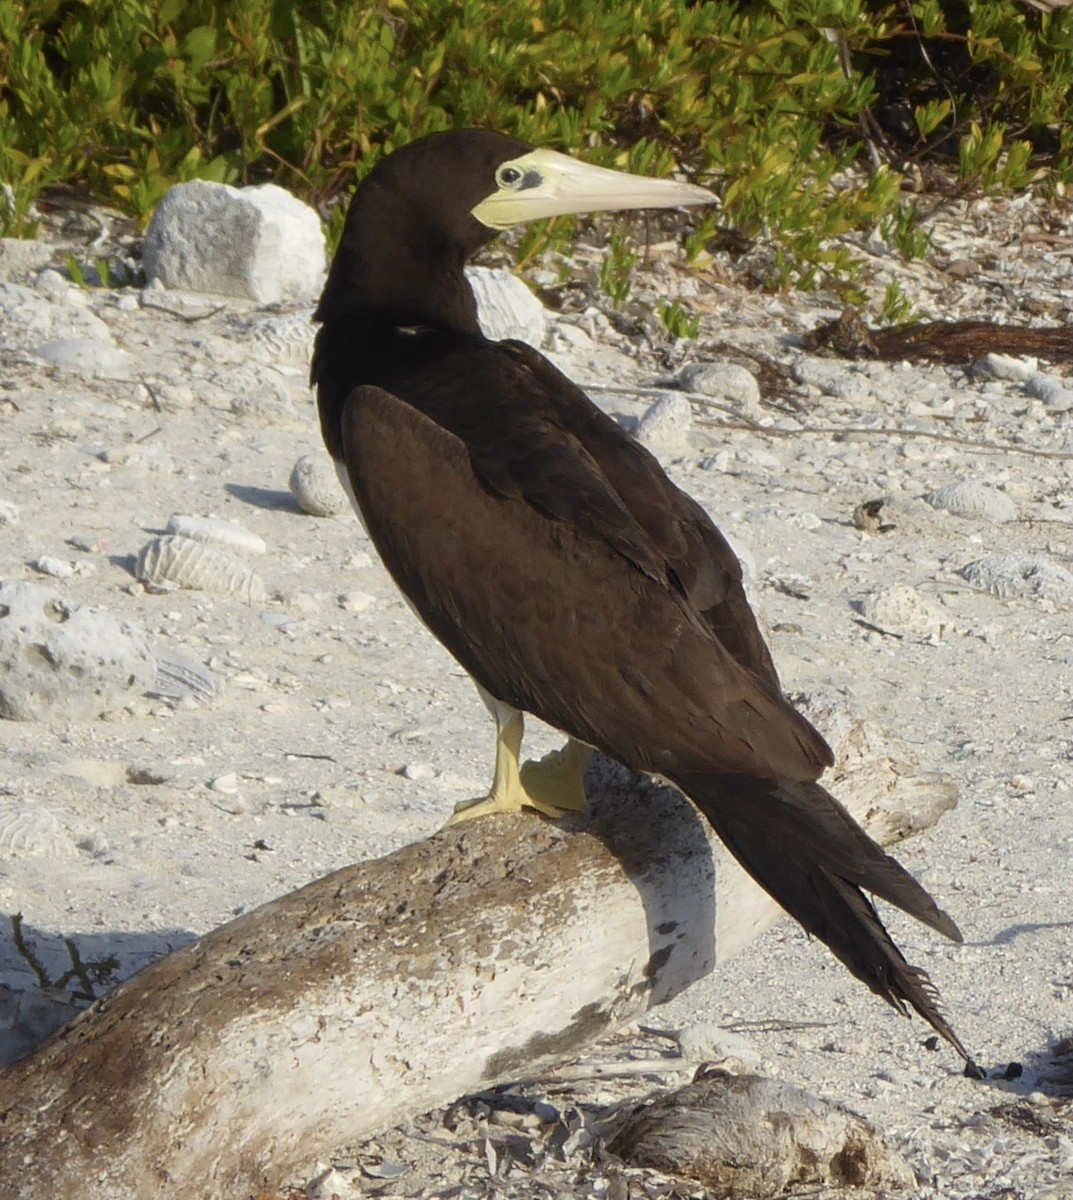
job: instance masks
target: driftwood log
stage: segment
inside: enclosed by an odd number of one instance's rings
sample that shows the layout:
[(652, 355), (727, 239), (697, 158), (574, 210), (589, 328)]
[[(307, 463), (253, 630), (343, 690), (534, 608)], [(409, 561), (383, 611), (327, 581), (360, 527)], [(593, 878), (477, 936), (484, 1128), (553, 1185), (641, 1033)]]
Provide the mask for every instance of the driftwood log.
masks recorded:
[[(677, 994), (754, 939), (780, 911), (730, 860), (686, 800), (598, 759), (588, 776), (592, 813), (578, 829), (563, 828), (527, 814), (465, 824), (371, 862), (345, 868), (239, 918), (138, 973), (27, 1057), (0, 1072), (0, 1200), (221, 1200), (275, 1192), (337, 1149), (465, 1093), (559, 1064), (595, 1038)], [(933, 823), (955, 800), (946, 780), (912, 776), (867, 730), (836, 713), (813, 713), (840, 754), (830, 785), (877, 840), (888, 843)]]

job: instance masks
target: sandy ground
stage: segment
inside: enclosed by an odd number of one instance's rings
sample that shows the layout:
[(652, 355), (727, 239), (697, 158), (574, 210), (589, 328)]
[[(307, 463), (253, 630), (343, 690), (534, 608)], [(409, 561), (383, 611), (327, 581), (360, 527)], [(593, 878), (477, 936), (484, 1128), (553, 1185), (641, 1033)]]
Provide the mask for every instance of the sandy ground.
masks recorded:
[[(745, 266), (718, 262), (691, 274), (668, 253), (648, 264), (634, 296), (640, 310), (657, 295), (679, 294), (704, 317), (698, 341), (674, 346), (578, 304), (552, 321), (548, 345), (609, 411), (635, 419), (660, 395), (678, 365), (747, 351), (788, 368), (786, 393), (714, 407), (694, 396), (691, 425), (665, 444), (670, 472), (751, 555), (786, 687), (833, 697), (909, 742), (923, 767), (955, 778), (960, 807), (898, 853), (962, 926), (966, 943), (953, 947), (894, 915), (890, 924), (909, 958), (929, 970), (961, 1037), (993, 1077), (980, 1084), (964, 1079), (952, 1054), (924, 1049), (925, 1029), (891, 1014), (819, 947), (785, 922), (649, 1021), (664, 1030), (711, 1021), (743, 1031), (766, 1070), (870, 1117), (917, 1171), (919, 1196), (987, 1200), (1057, 1200), (1073, 1196), (1073, 1063), (1054, 1048), (1073, 1031), (1073, 635), (1073, 544), (1073, 412), (1029, 395), (1023, 381), (935, 365), (853, 364), (804, 354), (799, 334), (839, 311), (832, 297), (764, 296), (741, 286)], [(491, 725), (467, 678), (410, 614), (352, 516), (313, 519), (295, 505), (286, 482), (299, 454), (321, 454), (299, 326), (278, 315), (198, 297), (72, 286), (33, 263), (0, 258), (0, 502), (0, 580), (33, 580), (141, 626), (164, 657), (182, 653), (213, 676), (216, 693), (129, 697), (108, 720), (0, 722), (0, 914), (21, 914), (22, 950), (11, 919), (0, 919), (0, 1034), (8, 1057), (25, 1048), (88, 980), (98, 992), (193, 936), (330, 870), (432, 833), (456, 802), (484, 791), (491, 760)], [(1069, 325), (1073, 308), (1070, 232), (1045, 205), (1026, 200), (953, 209), (937, 231), (935, 263), (905, 266), (872, 249), (867, 283), (877, 293), (896, 277), (922, 314)], [(134, 557), (175, 513), (229, 518), (263, 539), (267, 550), (249, 562), (267, 587), (263, 604), (199, 589), (152, 594), (133, 578)], [(439, 1178), (411, 1141), (372, 1149), (412, 1167), (409, 1175), (372, 1181), (381, 1194), (482, 1195), (489, 1169), (476, 1141), (438, 1152)], [(119, 378), (92, 378), (44, 363), (30, 352), (44, 340), (71, 334), (109, 340), (130, 356)], [(971, 585), (959, 571), (990, 554), (1042, 557), (1024, 595), (996, 596)], [(959, 480), (991, 488), (968, 516), (934, 508), (918, 498)], [(854, 508), (884, 496), (888, 532), (857, 529)], [(607, 1195), (607, 1179), (591, 1165), (562, 1194)], [(72, 967), (72, 947), (84, 977), (44, 994), (29, 958), (55, 983)], [(635, 1053), (630, 1038), (593, 1050), (600, 1061)], [(500, 1193), (530, 1195), (523, 1172), (499, 1179)], [(556, 744), (555, 734), (535, 727), (526, 744), (532, 754)], [(623, 1087), (594, 1086), (586, 1099), (621, 1098)], [(641, 1093), (661, 1076), (629, 1081)], [(578, 254), (582, 278), (596, 255)]]

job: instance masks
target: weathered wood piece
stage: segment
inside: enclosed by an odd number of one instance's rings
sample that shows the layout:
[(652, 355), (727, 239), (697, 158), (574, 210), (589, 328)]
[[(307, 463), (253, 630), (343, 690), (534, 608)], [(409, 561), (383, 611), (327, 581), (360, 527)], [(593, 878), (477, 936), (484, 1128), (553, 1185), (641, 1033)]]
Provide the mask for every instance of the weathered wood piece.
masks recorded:
[[(597, 759), (588, 778), (593, 814), (580, 830), (567, 830), (527, 814), (465, 824), (372, 862), (347, 867), (243, 916), (140, 972), (29, 1056), (0, 1073), (0, 1200), (215, 1200), (277, 1189), (341, 1146), (492, 1082), (526, 1076), (564, 1060), (594, 1038), (672, 997), (750, 941), (779, 916), (779, 910), (709, 838), (705, 824), (679, 795)], [(888, 842), (932, 823), (955, 802), (948, 782), (909, 777), (861, 726), (829, 713), (820, 717), (840, 755), (830, 785), (877, 840)]]

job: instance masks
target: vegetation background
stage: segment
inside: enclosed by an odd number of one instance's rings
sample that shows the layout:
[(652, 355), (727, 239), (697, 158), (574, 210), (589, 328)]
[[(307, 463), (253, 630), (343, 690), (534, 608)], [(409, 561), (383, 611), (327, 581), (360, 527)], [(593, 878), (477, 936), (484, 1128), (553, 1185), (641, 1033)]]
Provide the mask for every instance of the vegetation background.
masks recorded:
[[(680, 169), (717, 190), (723, 208), (697, 226), (688, 247), (695, 254), (719, 234), (773, 239), (772, 286), (851, 277), (852, 250), (830, 240), (851, 229), (874, 231), (905, 255), (922, 254), (928, 245), (918, 197), (1043, 185), (1063, 199), (1073, 181), (1073, 11), (1068, 0), (546, 0), (317, 0), (0, 0), (0, 233), (33, 236), (35, 203), (48, 189), (72, 189), (146, 220), (169, 185), (196, 178), (236, 184), (275, 180), (320, 207), (338, 233), (342, 198), (381, 155), (425, 132), (459, 125), (485, 125), (626, 169), (659, 174)], [(544, 226), (532, 233), (522, 252), (533, 253), (558, 235)]]

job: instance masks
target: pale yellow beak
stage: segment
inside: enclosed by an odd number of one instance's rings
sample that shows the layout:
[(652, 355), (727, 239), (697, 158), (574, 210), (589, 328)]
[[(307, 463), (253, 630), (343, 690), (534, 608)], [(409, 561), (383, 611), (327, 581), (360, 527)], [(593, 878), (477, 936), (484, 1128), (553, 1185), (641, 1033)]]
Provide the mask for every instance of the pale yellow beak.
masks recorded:
[(691, 184), (630, 174), (594, 166), (551, 150), (538, 149), (499, 165), (496, 174), (497, 190), (472, 209), (472, 215), (484, 225), (497, 230), (540, 218), (607, 210), (665, 208), (716, 203), (716, 197), (706, 189)]

